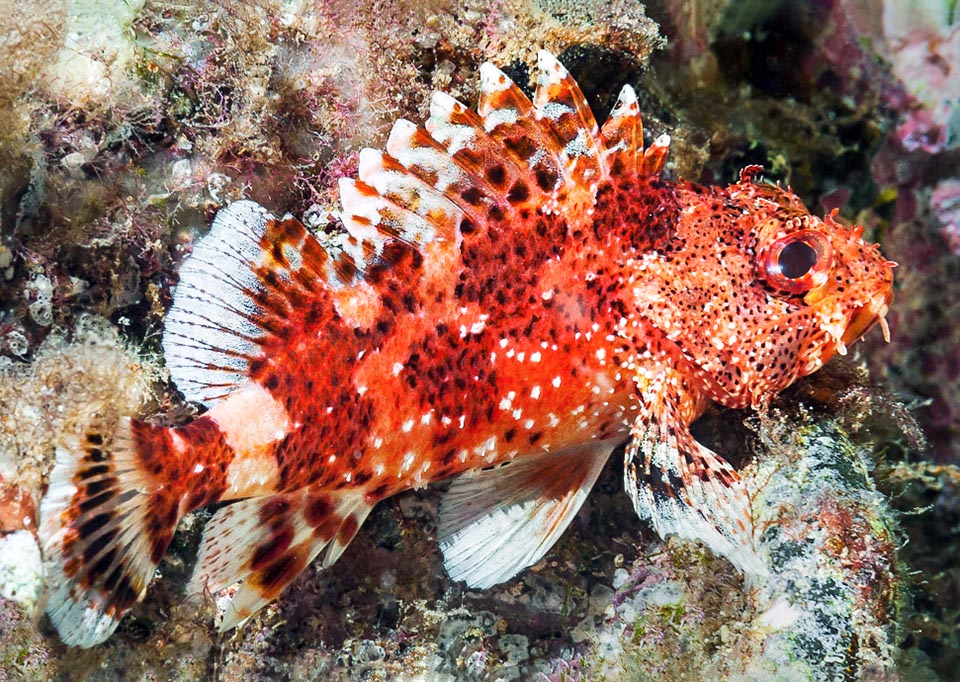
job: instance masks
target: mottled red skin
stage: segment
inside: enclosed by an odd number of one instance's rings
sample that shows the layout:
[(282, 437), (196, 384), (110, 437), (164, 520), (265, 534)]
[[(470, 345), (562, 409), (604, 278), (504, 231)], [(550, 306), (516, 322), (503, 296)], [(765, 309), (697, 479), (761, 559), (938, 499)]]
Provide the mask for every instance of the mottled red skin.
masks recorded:
[[(329, 564), (350, 541), (372, 504), (404, 490), (515, 459), (564, 451), (585, 455), (595, 443), (607, 448), (631, 438), (626, 473), (636, 509), (660, 531), (684, 533), (735, 555), (741, 568), (754, 566), (748, 507), (735, 470), (694, 441), (687, 428), (712, 400), (732, 407), (757, 406), (852, 343), (887, 312), (892, 290), (892, 266), (861, 235), (828, 217), (815, 218), (790, 191), (752, 182), (753, 167), (726, 189), (660, 180), (667, 140), (644, 150), (635, 99), (628, 91), (601, 132), (570, 75), (547, 54), (533, 104), (501, 73), (487, 69), (478, 114), (440, 99), (432, 134), (399, 124), (388, 144), (399, 156), (361, 154), (360, 181), (344, 186), (343, 215), (359, 250), (328, 253), (294, 218), (266, 221), (254, 260), (231, 261), (254, 270), (252, 281), (223, 270), (227, 288), (253, 281), (235, 300), (205, 293), (214, 285), (193, 271), (202, 287), (175, 304), (182, 321), (173, 349), (217, 317), (216, 302), (229, 300), (248, 314), (254, 351), (237, 351), (245, 361), (245, 379), (212, 400), (210, 412), (178, 430), (135, 422), (118, 453), (133, 453), (133, 473), (114, 474), (114, 458), (93, 433), (72, 478), (77, 492), (51, 526), (71, 589), (58, 616), (78, 642), (91, 643), (116, 622), (89, 621), (71, 603), (119, 618), (141, 595), (183, 512), (226, 499), (255, 498), (257, 522), (237, 556), (217, 538), (237, 519), (218, 511), (222, 525), (205, 535), (198, 574), (223, 586), (246, 579), (230, 622), (237, 623), (279, 593), (327, 542)], [(144, 496), (149, 562), (128, 560), (116, 531), (103, 534), (122, 497), (121, 475)], [(230, 220), (264, 220), (262, 207), (236, 208)], [(182, 318), (197, 296), (208, 307), (187, 323)]]
[[(314, 294), (297, 302), (287, 318), (264, 321), (273, 332), (250, 376), (284, 405), (293, 422), (301, 424), (277, 445), (275, 455), (280, 471), (279, 493), (311, 486), (332, 490), (363, 486), (371, 503), (411, 487), (522, 455), (591, 440), (626, 439), (631, 423), (630, 406), (637, 393), (633, 376), (622, 365), (652, 349), (651, 367), (667, 360), (684, 376), (684, 413), (691, 422), (711, 399), (733, 407), (750, 406), (802, 376), (802, 350), (824, 334), (813, 321), (816, 311), (799, 300), (777, 302), (776, 315), (809, 323), (807, 329), (776, 332), (771, 345), (736, 360), (730, 347), (715, 348), (709, 327), (716, 317), (702, 312), (716, 285), (704, 276), (683, 279), (638, 278), (636, 284), (657, 287), (668, 300), (638, 306), (627, 280), (631, 263), (656, 250), (679, 272), (686, 272), (717, 243), (725, 257), (733, 288), (730, 298), (740, 333), (752, 341), (766, 334), (772, 312), (755, 260), (756, 226), (771, 217), (786, 219), (807, 214), (792, 193), (746, 180), (724, 189), (634, 177), (600, 188), (596, 213), (589, 221), (530, 212), (524, 225), (500, 225), (492, 214), (486, 227), (463, 237), (459, 267), (442, 287), (423, 279), (423, 256), (413, 247), (394, 241), (388, 261), (365, 274), (383, 300), (379, 314), (365, 328), (343, 324), (326, 286), (308, 282)], [(181, 435), (195, 443), (190, 455), (205, 463), (203, 495), (192, 495), (188, 508), (221, 500), (226, 488), (208, 477), (229, 465), (231, 452), (194, 441), (197, 422), (183, 428)], [(471, 452), (493, 435), (499, 452), (490, 460)], [(884, 263), (872, 246), (854, 246), (879, 273)], [(417, 456), (411, 474), (397, 477), (407, 452)], [(489, 316), (480, 333), (462, 333), (476, 322), (478, 312)], [(850, 241), (849, 231), (834, 224), (839, 245)], [(853, 287), (855, 275), (840, 268), (838, 277)], [(499, 407), (503, 396), (516, 392), (508, 410)], [(402, 423), (412, 418), (417, 422), (409, 434), (402, 433)], [(418, 480), (413, 474), (426, 461), (430, 469)], [(703, 360), (718, 362), (718, 370), (702, 370)], [(429, 426), (420, 425), (420, 416), (433, 413)], [(184, 486), (194, 475), (181, 466)], [(530, 396), (532, 386), (541, 386), (539, 400)], [(379, 450), (370, 445), (377, 436), (385, 441)], [(621, 319), (638, 325), (624, 330)], [(560, 422), (549, 427), (551, 412)], [(528, 360), (539, 351), (540, 363)]]

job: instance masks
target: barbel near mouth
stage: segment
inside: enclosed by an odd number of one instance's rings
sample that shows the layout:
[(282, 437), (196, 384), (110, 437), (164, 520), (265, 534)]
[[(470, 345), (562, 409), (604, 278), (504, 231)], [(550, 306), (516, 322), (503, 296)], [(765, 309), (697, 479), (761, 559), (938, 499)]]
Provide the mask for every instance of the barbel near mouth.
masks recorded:
[(889, 302), (892, 297), (889, 293), (882, 304), (875, 308), (869, 304), (858, 308), (851, 317), (850, 321), (840, 340), (843, 345), (849, 345), (859, 340), (876, 325), (880, 326), (885, 342), (889, 343), (891, 339), (890, 327), (885, 318), (889, 310)]

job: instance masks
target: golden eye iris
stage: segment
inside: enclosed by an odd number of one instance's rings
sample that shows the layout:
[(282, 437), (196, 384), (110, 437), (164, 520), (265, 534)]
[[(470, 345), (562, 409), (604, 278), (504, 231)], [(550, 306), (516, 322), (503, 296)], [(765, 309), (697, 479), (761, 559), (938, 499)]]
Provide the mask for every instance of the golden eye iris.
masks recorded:
[(811, 230), (803, 230), (780, 237), (761, 251), (761, 259), (762, 273), (768, 283), (777, 290), (790, 294), (802, 294), (824, 283), (832, 263), (832, 249), (828, 240), (818, 232)]

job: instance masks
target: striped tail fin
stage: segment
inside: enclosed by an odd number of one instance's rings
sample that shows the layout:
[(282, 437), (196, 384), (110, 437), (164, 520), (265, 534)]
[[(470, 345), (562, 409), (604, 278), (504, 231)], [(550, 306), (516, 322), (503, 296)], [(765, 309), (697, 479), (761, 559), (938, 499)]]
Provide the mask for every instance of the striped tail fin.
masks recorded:
[(40, 535), (43, 545), (47, 578), (47, 613), (65, 644), (88, 648), (105, 640), (116, 628), (121, 618), (142, 598), (182, 514), (181, 499), (161, 484), (159, 463), (167, 454), (171, 430), (123, 417), (111, 429), (95, 423), (78, 439), (75, 447), (59, 449), (47, 492), (41, 503)]

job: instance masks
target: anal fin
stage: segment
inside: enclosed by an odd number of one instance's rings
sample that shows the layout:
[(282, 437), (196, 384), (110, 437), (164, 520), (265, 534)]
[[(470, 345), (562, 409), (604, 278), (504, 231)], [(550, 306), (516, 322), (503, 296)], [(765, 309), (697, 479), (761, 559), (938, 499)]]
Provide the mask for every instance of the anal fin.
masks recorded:
[(537, 562), (548, 552), (575, 517), (614, 447), (613, 443), (603, 442), (572, 447), (561, 452), (518, 460), (502, 466), (464, 475), (454, 481), (442, 500), (438, 536), (446, 568), (452, 579), (465, 581), (471, 587), (486, 588), (509, 579), (521, 570)]
[(371, 509), (361, 493), (326, 493), (306, 488), (290, 493), (245, 499), (218, 510), (205, 529), (196, 567), (188, 588), (188, 594), (199, 594), (205, 590), (214, 593), (242, 580), (242, 584), (225, 611), (219, 630), (225, 631), (242, 623), (274, 599), (325, 549), (323, 567), (333, 564), (355, 535)]
[(636, 420), (626, 454), (625, 486), (641, 519), (648, 521), (660, 536), (676, 535), (685, 539), (701, 541), (715, 553), (728, 559), (742, 572), (763, 576), (769, 572), (753, 545), (750, 501), (742, 479), (728, 463), (694, 439), (676, 401), (665, 388), (670, 384), (660, 376), (643, 394), (643, 408)]

